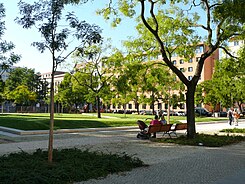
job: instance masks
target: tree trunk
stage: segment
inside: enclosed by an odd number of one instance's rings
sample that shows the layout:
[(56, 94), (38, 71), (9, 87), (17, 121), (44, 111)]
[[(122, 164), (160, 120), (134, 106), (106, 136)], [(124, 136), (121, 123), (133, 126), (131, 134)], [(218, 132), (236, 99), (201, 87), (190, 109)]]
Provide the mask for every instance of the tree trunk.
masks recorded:
[(97, 98), (97, 117), (100, 118), (101, 118), (100, 105), (100, 97), (99, 96), (95, 97)]
[(187, 111), (187, 137), (190, 138), (194, 138), (196, 134), (195, 123), (195, 114), (194, 99), (195, 89), (195, 85), (191, 85), (187, 87), (186, 99)]
[(53, 159), (53, 137), (54, 121), (54, 72), (55, 74), (54, 68), (54, 64), (53, 67), (51, 76), (51, 80), (50, 95), (50, 124), (49, 137), (48, 154), (48, 162), (51, 163), (52, 163)]

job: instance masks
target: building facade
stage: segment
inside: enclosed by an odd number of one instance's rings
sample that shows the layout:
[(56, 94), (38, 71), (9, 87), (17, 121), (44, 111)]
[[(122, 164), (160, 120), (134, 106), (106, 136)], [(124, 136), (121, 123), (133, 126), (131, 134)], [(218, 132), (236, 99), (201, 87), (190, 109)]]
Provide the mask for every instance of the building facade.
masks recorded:
[[(172, 60), (173, 64), (181, 71), (182, 71), (188, 80), (191, 80), (195, 73), (198, 61), (199, 61), (202, 54), (208, 49), (206, 45), (205, 44), (201, 44), (196, 47), (195, 54), (195, 56), (187, 61), (183, 58), (176, 55), (172, 56), (171, 60)], [(219, 51), (217, 50), (209, 57), (205, 60), (202, 73), (198, 83), (200, 83), (206, 80), (208, 80), (212, 79), (212, 76), (214, 72), (215, 62), (215, 61), (219, 59)], [(155, 111), (162, 110), (167, 110), (168, 108), (168, 103), (164, 102), (159, 99), (159, 101), (154, 104), (154, 109)], [(182, 111), (186, 112), (186, 105), (183, 101), (182, 103), (178, 104), (178, 106), (170, 106), (170, 111), (173, 112)], [(152, 105), (148, 104), (139, 104), (139, 109), (149, 113), (153, 110)], [(137, 110), (137, 106), (138, 105), (133, 102), (131, 102), (126, 105), (126, 109), (127, 111), (136, 112)], [(122, 111), (123, 107), (121, 106), (112, 105), (110, 110), (116, 111)], [(170, 91), (168, 92), (172, 94), (177, 93), (174, 91)], [(161, 60), (161, 57), (158, 57), (159, 60)]]

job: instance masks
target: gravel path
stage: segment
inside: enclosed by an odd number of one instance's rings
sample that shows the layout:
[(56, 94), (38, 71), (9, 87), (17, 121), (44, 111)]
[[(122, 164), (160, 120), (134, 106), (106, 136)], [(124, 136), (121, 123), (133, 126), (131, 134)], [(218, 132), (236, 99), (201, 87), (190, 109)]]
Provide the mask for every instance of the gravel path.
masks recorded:
[[(99, 150), (100, 151), (114, 153), (125, 153), (140, 158), (144, 163), (150, 165), (146, 167), (134, 169), (130, 172), (126, 172), (110, 175), (108, 177), (97, 180), (91, 180), (78, 183), (81, 184), (142, 184), (146, 183), (175, 184), (239, 184), (245, 184), (245, 142), (220, 148), (213, 148), (188, 146), (184, 146), (162, 143), (155, 143), (148, 140), (140, 140), (135, 137), (138, 130), (126, 130), (122, 131), (111, 131), (89, 132), (80, 133), (55, 135), (54, 148), (64, 148), (75, 147), (83, 149)], [(22, 137), (22, 141), (15, 143), (6, 143), (0, 144), (0, 155), (1, 155), (22, 150), (27, 151), (32, 151), (39, 148), (46, 149), (48, 143), (47, 135), (39, 136), (30, 136)], [(198, 125), (197, 130), (202, 132), (227, 128), (227, 123)], [(239, 127), (245, 127), (245, 122), (243, 121)]]

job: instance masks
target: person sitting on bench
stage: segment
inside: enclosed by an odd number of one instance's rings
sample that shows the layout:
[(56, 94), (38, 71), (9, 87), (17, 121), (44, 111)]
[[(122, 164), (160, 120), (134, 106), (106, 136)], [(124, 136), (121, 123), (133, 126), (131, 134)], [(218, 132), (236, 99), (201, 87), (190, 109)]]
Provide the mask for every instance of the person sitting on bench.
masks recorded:
[[(162, 124), (159, 120), (158, 115), (155, 115), (154, 121), (153, 119), (150, 123), (150, 125)], [(154, 133), (153, 134), (152, 138), (156, 138), (156, 132)]]
[(164, 125), (167, 124), (167, 120), (166, 122), (164, 115), (162, 115), (161, 118), (160, 122)]

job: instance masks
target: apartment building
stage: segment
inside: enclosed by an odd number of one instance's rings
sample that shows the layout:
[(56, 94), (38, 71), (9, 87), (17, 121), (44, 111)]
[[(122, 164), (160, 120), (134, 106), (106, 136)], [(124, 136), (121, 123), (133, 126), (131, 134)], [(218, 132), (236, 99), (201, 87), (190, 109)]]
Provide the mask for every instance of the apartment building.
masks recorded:
[[(63, 80), (66, 73), (67, 72), (60, 71), (56, 71), (54, 75), (54, 92), (57, 93), (58, 91), (58, 87)], [(49, 83), (50, 85), (51, 81), (51, 74), (53, 73), (49, 72), (47, 73), (42, 73), (41, 75), (41, 79)], [(48, 87), (50, 87), (49, 85)]]
[[(238, 40), (234, 38), (233, 38), (229, 40), (228, 45), (228, 50), (230, 53), (231, 54), (234, 56), (237, 56), (237, 54), (239, 50), (245, 43), (245, 41), (243, 40)], [(221, 53), (221, 58), (228, 58), (231, 57), (222, 50)]]
[[(187, 78), (187, 79), (191, 80), (194, 75), (197, 65), (198, 61), (199, 61), (202, 54), (208, 49), (206, 45), (204, 44), (199, 44), (196, 48), (195, 52), (195, 56), (187, 61), (183, 58), (176, 55), (172, 56), (171, 60), (172, 60), (173, 64), (181, 71), (182, 71)], [(211, 56), (206, 59), (204, 64), (202, 73), (199, 82), (200, 83), (206, 80), (210, 80), (211, 79), (214, 72), (215, 62), (215, 61), (219, 59), (219, 52), (217, 49)], [(157, 110), (167, 110), (168, 108), (168, 104), (160, 100), (154, 104), (154, 109)], [(170, 109), (172, 111), (186, 111), (186, 106), (184, 102), (179, 104), (179, 106), (175, 106), (175, 107), (171, 106)], [(138, 109), (143, 110), (149, 111), (153, 110), (152, 105), (146, 104), (140, 104)], [(126, 105), (126, 109), (130, 111), (136, 111), (137, 109), (137, 104), (134, 104), (134, 102), (130, 102), (130, 103)], [(114, 111), (122, 110), (122, 106), (111, 105), (111, 109)], [(168, 91), (172, 94), (177, 93), (174, 91)], [(158, 59), (161, 59), (159, 55)]]

